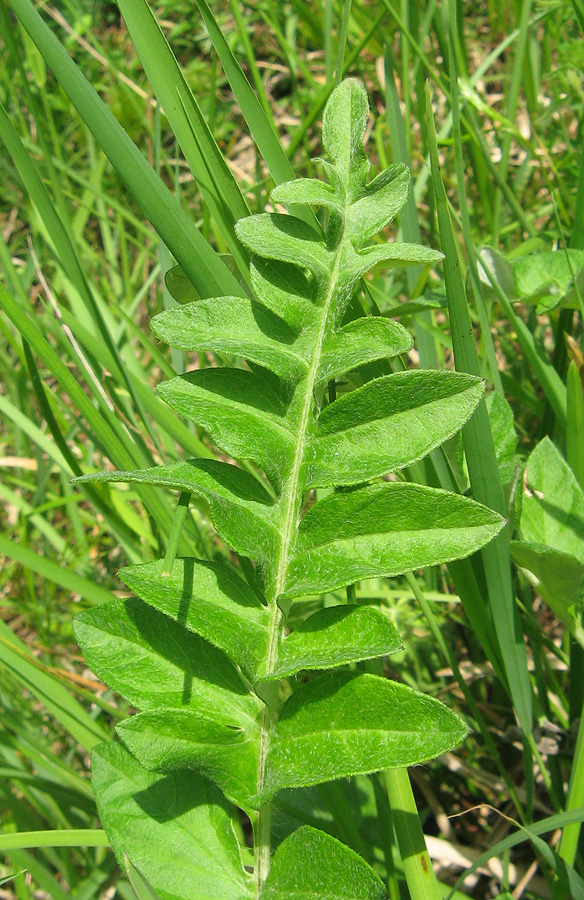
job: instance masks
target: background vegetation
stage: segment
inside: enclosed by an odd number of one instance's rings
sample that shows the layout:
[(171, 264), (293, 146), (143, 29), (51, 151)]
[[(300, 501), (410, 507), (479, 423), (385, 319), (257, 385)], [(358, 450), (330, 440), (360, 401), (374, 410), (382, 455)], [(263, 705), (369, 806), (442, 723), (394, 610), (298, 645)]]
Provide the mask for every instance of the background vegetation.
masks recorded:
[[(411, 773), (424, 830), (447, 897), (456, 880), (457, 896), (494, 897), (505, 891), (528, 898), (584, 896), (578, 841), (584, 801), (581, 722), (584, 670), (579, 603), (584, 566), (584, 424), (582, 332), (584, 249), (584, 167), (582, 160), (584, 77), (583, 8), (578, 0), (460, 3), (383, 0), (339, 3), (213, 2), (210, 20), (204, 3), (164, 0), (154, 9), (209, 127), (198, 135), (203, 161), (215, 159), (211, 134), (253, 213), (264, 211), (274, 178), (313, 174), (320, 116), (339, 66), (365, 83), (375, 114), (370, 121), (369, 152), (380, 168), (395, 160), (411, 164), (415, 190), (399, 221), (399, 236), (443, 249), (450, 263), (426, 273), (385, 274), (369, 281), (363, 303), (401, 320), (417, 337), (408, 364), (452, 368), (478, 368), (493, 390), (488, 404), (501, 483), (514, 532), (512, 583), (491, 558), (358, 585), (357, 599), (386, 609), (404, 638), (406, 649), (387, 663), (387, 674), (443, 700), (467, 718), (473, 734), (459, 750)], [(107, 468), (135, 468), (178, 458), (179, 446), (194, 457), (216, 452), (205, 436), (176, 417), (156, 396), (151, 385), (186, 368), (214, 363), (160, 347), (149, 333), (148, 318), (192, 289), (162, 277), (174, 261), (5, 0), (0, 5), (0, 164), (3, 189), (0, 216), (0, 269), (6, 290), (0, 296), (0, 494), (1, 500), (0, 571), (0, 877), (26, 872), (0, 886), (4, 897), (132, 898), (99, 826), (88, 774), (88, 753), (129, 710), (88, 672), (72, 636), (72, 620), (79, 610), (124, 593), (115, 573), (123, 564), (163, 557), (174, 511), (174, 498), (152, 490), (69, 485), (74, 476)], [(226, 222), (238, 212), (217, 201), (216, 184), (227, 184), (226, 174), (201, 165), (195, 181), (159, 108), (115, 4), (62, 0), (41, 5), (45, 21), (212, 246), (231, 253)], [(281, 795), (276, 831), (282, 838), (301, 822), (317, 823), (364, 855), (387, 881), (391, 900), (406, 894), (380, 776)], [(452, 443), (411, 477), (452, 487), (488, 499), (490, 476), (480, 430)], [(184, 545), (203, 558), (225, 553), (201, 507), (188, 519)], [(425, 88), (434, 110), (444, 194), (427, 162), (435, 147)], [(466, 291), (479, 357), (461, 343)], [(240, 86), (238, 64), (253, 86), (258, 102), (253, 104)], [(301, 604), (303, 616), (321, 600)]]

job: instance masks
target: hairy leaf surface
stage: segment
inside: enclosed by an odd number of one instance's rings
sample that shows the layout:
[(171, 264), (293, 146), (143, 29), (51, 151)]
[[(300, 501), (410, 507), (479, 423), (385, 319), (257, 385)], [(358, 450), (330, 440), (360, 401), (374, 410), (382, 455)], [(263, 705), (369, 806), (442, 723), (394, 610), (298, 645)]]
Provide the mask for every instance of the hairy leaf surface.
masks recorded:
[(380, 378), (342, 397), (324, 409), (317, 422), (316, 433), (308, 445), (305, 461), (306, 486), (323, 487), (333, 484), (353, 485), (407, 466), (419, 459), (457, 432), (471, 415), (483, 395), (483, 384), (480, 379), (462, 373), (444, 372), (408, 371)]
[(124, 852), (145, 877), (162, 900), (245, 900), (253, 896), (251, 882), (243, 867), (228, 805), (218, 790), (203, 778), (193, 778), (193, 773), (185, 770), (160, 776), (147, 773), (120, 744), (101, 744), (92, 753), (92, 774), (100, 817), (120, 861)]
[[(363, 142), (368, 116), (367, 93), (351, 78), (334, 89), (323, 114), (324, 181), (301, 179), (276, 186), (270, 200), (305, 215), (303, 220), (279, 211), (239, 219), (233, 233), (251, 255), (249, 281), (255, 295), (208, 297), (177, 287), (181, 300), (200, 298), (166, 310), (153, 319), (154, 334), (182, 351), (213, 354), (208, 364), (160, 385), (160, 395), (174, 411), (198, 426), (229, 460), (184, 460), (142, 471), (105, 473), (82, 480), (157, 485), (183, 493), (165, 561), (123, 569), (122, 578), (142, 599), (115, 602), (81, 615), (77, 631), (93, 670), (142, 711), (119, 726), (119, 734), (135, 758), (121, 747), (108, 747), (96, 754), (96, 782), (104, 825), (118, 853), (123, 849), (164, 900), (382, 900), (384, 888), (372, 869), (352, 851), (322, 832), (304, 827), (283, 841), (270, 866), (270, 800), (277, 792), (392, 767), (414, 765), (453, 748), (467, 735), (464, 723), (440, 702), (387, 679), (338, 668), (395, 652), (402, 646), (397, 632), (382, 611), (359, 605), (324, 607), (303, 619), (298, 612), (291, 634), (287, 620), (292, 599), (317, 595), (372, 577), (392, 576), (470, 555), (494, 538), (504, 523), (499, 515), (467, 498), (400, 480), (377, 480), (424, 457), (466, 424), (483, 394), (481, 379), (452, 372), (401, 371), (371, 380), (368, 365), (380, 360), (389, 372), (392, 358), (410, 351), (413, 340), (401, 325), (381, 315), (358, 318), (360, 279), (378, 264), (388, 269), (436, 264), (443, 255), (426, 247), (375, 238), (404, 207), (411, 182), (407, 167), (397, 163), (371, 179)], [(227, 563), (174, 558), (183, 515), (186, 493), (207, 512), (218, 535), (240, 558)], [(242, 868), (225, 797), (248, 812), (255, 837), (253, 886)], [(328, 670), (327, 674), (277, 683), (304, 670)], [(344, 379), (339, 397), (333, 380), (357, 369), (357, 377)], [(322, 225), (306, 207), (322, 210)], [(314, 488), (333, 489), (323, 498)], [(246, 581), (230, 565), (241, 565)]]
[(316, 678), (295, 691), (282, 708), (272, 739), (268, 759), (266, 783), (256, 802), (266, 802), (280, 789), (316, 784), (351, 775), (418, 764), (453, 748), (466, 736), (468, 729), (464, 722), (441, 703), (406, 686), (374, 675), (338, 672)]
[(385, 482), (327, 496), (311, 508), (301, 522), (295, 552), (288, 567), (285, 595), (290, 598), (332, 590), (365, 578), (397, 575), (411, 570), (460, 558), (474, 552), (494, 537), (501, 529), (503, 521), (499, 515), (487, 508), (458, 495), (420, 485), (394, 482)]
[(189, 630), (196, 633), (226, 653), (232, 661), (240, 666), (249, 679), (253, 681), (261, 670), (267, 656), (269, 619), (267, 610), (258, 597), (236, 572), (226, 564), (188, 558), (176, 560), (171, 573), (162, 575), (164, 566), (162, 560), (121, 569), (119, 574), (124, 583), (142, 599)]
[(388, 655), (403, 648), (399, 634), (387, 617), (377, 610), (366, 607), (352, 606), (338, 606), (319, 611), (297, 626), (291, 634), (283, 638), (278, 649), (277, 663), (272, 673), (264, 678), (272, 680), (290, 676), (303, 669), (327, 669), (362, 660)]
[(274, 856), (270, 873), (260, 895), (260, 900), (336, 900), (341, 897), (345, 900), (385, 900), (386, 895), (385, 888), (381, 880), (359, 855), (331, 836), (309, 826), (303, 826), (287, 838), (278, 848)]
[(236, 669), (222, 652), (138, 599), (108, 603), (80, 614), (75, 621), (76, 636), (93, 671), (133, 705), (141, 709), (190, 706), (210, 716), (217, 715), (243, 727), (250, 719), (254, 720), (260, 708), (260, 701), (249, 692)]

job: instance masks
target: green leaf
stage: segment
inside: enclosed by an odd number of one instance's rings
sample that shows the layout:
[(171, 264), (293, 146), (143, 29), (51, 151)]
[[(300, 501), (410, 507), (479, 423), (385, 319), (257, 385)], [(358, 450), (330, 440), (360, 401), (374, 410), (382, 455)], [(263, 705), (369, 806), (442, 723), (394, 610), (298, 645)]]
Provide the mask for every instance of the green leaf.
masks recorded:
[(257, 806), (271, 798), (280, 789), (323, 783), (337, 778), (418, 764), (450, 750), (466, 737), (468, 729), (464, 722), (441, 703), (406, 686), (374, 675), (346, 672), (338, 672), (317, 677), (294, 692), (282, 708), (270, 745), (265, 786), (256, 801)]
[(267, 368), (283, 378), (297, 378), (306, 373), (308, 368), (307, 349), (299, 334), (284, 321), (260, 304), (245, 298), (223, 297), (207, 301), (203, 300), (167, 310), (154, 317), (152, 327), (155, 334), (171, 346), (188, 351), (211, 351), (240, 356)]
[(117, 601), (83, 613), (76, 617), (74, 625), (77, 638), (83, 649), (88, 664), (99, 678), (103, 679), (118, 693), (134, 706), (143, 710), (164, 707), (178, 708), (191, 707), (202, 715), (221, 717), (221, 721), (244, 727), (249, 720), (254, 720), (261, 706), (260, 702), (245, 686), (236, 668), (221, 651), (138, 599)]
[(230, 456), (243, 460), (251, 459), (260, 465), (273, 483), (279, 485), (292, 466), (295, 452), (294, 436), (289, 430), (285, 417), (286, 410), (280, 397), (264, 374), (233, 368), (208, 368), (194, 371), (158, 385), (158, 393), (173, 410), (206, 430), (216, 444)]
[(336, 900), (341, 897), (345, 900), (386, 900), (385, 887), (377, 874), (360, 856), (330, 835), (309, 826), (302, 826), (279, 845), (273, 858), (269, 875), (260, 893), (259, 900)]
[(503, 393), (495, 389), (487, 395), (486, 400), (493, 438), (495, 453), (500, 469), (503, 469), (514, 461), (517, 448), (517, 435), (515, 430), (513, 412)]
[(355, 484), (402, 468), (423, 457), (458, 431), (471, 415), (483, 395), (484, 386), (481, 380), (473, 376), (446, 371), (435, 372), (418, 370), (396, 373), (370, 382), (326, 407), (319, 417), (315, 435), (308, 445), (304, 462), (307, 487)]
[(270, 560), (273, 556), (278, 537), (272, 522), (272, 500), (258, 480), (248, 473), (232, 465), (213, 460), (202, 460), (198, 459), (179, 462), (147, 469), (127, 472), (104, 472), (75, 479), (73, 483), (88, 482), (119, 482), (156, 485), (188, 492), (200, 496), (208, 503), (211, 518), (218, 533), (234, 547), (237, 552), (252, 558)]
[(166, 288), (176, 302), (184, 305), (202, 299), (200, 294), (183, 270), (181, 266), (176, 265), (166, 272), (164, 278)]
[(346, 227), (348, 235), (355, 244), (361, 245), (369, 240), (390, 223), (405, 205), (409, 193), (411, 178), (409, 169), (402, 163), (396, 163), (385, 170), (364, 187), (364, 195), (351, 206), (347, 216)]
[(354, 320), (346, 325), (324, 343), (318, 375), (318, 383), (326, 382), (353, 369), (379, 359), (392, 357), (409, 351), (413, 345), (413, 338), (400, 324), (390, 319), (379, 317), (367, 317)]
[(539, 592), (557, 616), (570, 631), (581, 639), (584, 635), (578, 624), (578, 618), (584, 595), (584, 564), (571, 555), (538, 543), (519, 541), (511, 541), (511, 554), (515, 563), (533, 574)]
[(159, 896), (137, 868), (133, 864), (124, 853), (124, 858), (125, 866), (128, 876), (130, 882), (138, 900), (160, 900)]
[(526, 541), (543, 544), (572, 556), (580, 563), (584, 563), (584, 492), (578, 483), (572, 471), (550, 439), (546, 437), (537, 446), (527, 459), (526, 478), (529, 491), (523, 498), (521, 525), (522, 535)]
[(584, 268), (584, 251), (575, 249), (560, 250), (534, 254), (521, 257), (512, 263), (517, 293), (524, 301), (540, 301), (546, 298), (554, 300), (557, 306), (572, 284), (574, 274), (579, 274)]
[(258, 215), (239, 220), (236, 226), (236, 233), (245, 246), (254, 253), (269, 259), (295, 264), (301, 261), (302, 266), (309, 269), (318, 279), (324, 279), (328, 274), (332, 260), (332, 254), (326, 248), (320, 236), (313, 228), (294, 216), (269, 213)]
[(270, 195), (273, 202), (284, 204), (311, 205), (331, 209), (337, 212), (342, 212), (342, 207), (337, 193), (332, 186), (312, 178), (298, 178), (293, 181), (289, 181), (279, 185), (273, 189)]
[(190, 631), (194, 632), (224, 652), (253, 681), (261, 670), (267, 656), (269, 616), (266, 609), (258, 597), (228, 563), (218, 563), (188, 558), (175, 560), (171, 573), (164, 573), (164, 560), (124, 568), (118, 573), (123, 582), (143, 600)]
[(504, 524), (504, 520), (490, 509), (458, 495), (420, 485), (392, 482), (378, 484), (329, 495), (310, 509), (300, 524), (297, 546), (288, 568), (285, 595), (290, 598), (333, 590), (365, 578), (397, 575), (413, 569), (445, 562), (468, 555), (492, 540)]
[(334, 165), (340, 182), (347, 187), (347, 201), (352, 203), (359, 199), (365, 179), (369, 170), (369, 163), (366, 157), (363, 142), (369, 111), (366, 92), (356, 79), (345, 79), (331, 95), (323, 113), (322, 143), (326, 153)]
[(92, 756), (92, 773), (100, 817), (120, 862), (126, 853), (162, 900), (246, 900), (252, 896), (250, 877), (244, 870), (232, 823), (232, 814), (220, 792), (203, 778), (193, 778), (192, 773), (184, 771), (157, 776), (147, 773), (121, 745), (106, 743), (95, 749)]
[(303, 669), (321, 669), (332, 668), (361, 660), (384, 656), (399, 651), (403, 647), (400, 636), (391, 622), (384, 614), (372, 608), (355, 606), (336, 606), (314, 613), (281, 640), (275, 669), (266, 679), (274, 680), (290, 676)]
[(254, 720), (247, 721), (244, 729), (223, 720), (221, 707), (213, 718), (189, 709), (152, 710), (133, 716), (117, 727), (118, 733), (130, 751), (146, 769), (163, 772), (179, 769), (194, 770), (217, 785), (229, 799), (245, 809), (251, 810), (250, 800), (255, 793), (258, 764), (259, 728)]
[(576, 361), (572, 360), (568, 368), (567, 379), (567, 417), (566, 440), (566, 458), (580, 486), (584, 489), (584, 389), (580, 373)]
[(423, 264), (431, 264), (442, 260), (444, 254), (421, 245), (402, 242), (387, 244), (380, 244), (357, 251), (346, 248), (343, 269), (345, 279), (357, 280), (381, 262), (385, 263), (385, 268), (403, 268)]
[(318, 319), (318, 313), (312, 302), (314, 298), (314, 285), (304, 273), (295, 265), (254, 257), (250, 265), (250, 273), (252, 285), (257, 299), (265, 306), (287, 322), (291, 327), (296, 329), (316, 327)]

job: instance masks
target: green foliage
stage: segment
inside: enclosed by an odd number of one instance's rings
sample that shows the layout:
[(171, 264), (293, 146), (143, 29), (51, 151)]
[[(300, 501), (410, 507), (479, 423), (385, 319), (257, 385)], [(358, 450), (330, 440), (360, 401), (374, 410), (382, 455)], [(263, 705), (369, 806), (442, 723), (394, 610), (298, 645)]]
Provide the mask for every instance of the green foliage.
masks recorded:
[[(174, 488), (204, 500), (219, 536), (256, 567), (239, 572), (228, 563), (186, 558), (125, 568), (121, 576), (141, 599), (117, 600), (82, 614), (76, 621), (76, 633), (91, 668), (140, 712), (117, 727), (125, 746), (103, 744), (94, 754), (93, 781), (102, 822), (118, 855), (125, 853), (162, 900), (297, 896), (331, 897), (333, 891), (361, 900), (382, 896), (378, 878), (353, 853), (325, 834), (307, 828), (295, 833), (279, 846), (270, 875), (270, 803), (280, 790), (320, 784), (347, 776), (416, 764), (448, 751), (466, 737), (467, 726), (443, 704), (402, 684), (354, 669), (355, 663), (397, 651), (400, 637), (381, 613), (357, 606), (330, 606), (305, 619), (288, 634), (287, 621), (293, 599), (334, 590), (366, 578), (399, 574), (472, 554), (496, 536), (503, 523), (499, 515), (469, 499), (436, 488), (383, 478), (421, 459), (460, 429), (480, 401), (484, 386), (478, 377), (453, 372), (407, 371), (379, 377), (336, 399), (326, 392), (326, 380), (377, 359), (390, 358), (411, 347), (411, 338), (399, 324), (379, 318), (344, 319), (361, 277), (379, 262), (389, 267), (431, 264), (441, 255), (414, 243), (367, 243), (392, 220), (406, 201), (410, 177), (404, 165), (393, 166), (369, 182), (363, 139), (368, 113), (366, 93), (355, 80), (346, 80), (332, 93), (323, 118), (324, 171), (329, 183), (302, 179), (280, 185), (271, 193), (274, 202), (326, 210), (324, 234), (292, 215), (262, 214), (238, 221), (235, 233), (252, 256), (251, 280), (255, 297), (225, 296), (170, 308), (153, 319), (154, 334), (182, 350), (225, 354), (246, 360), (248, 366), (203, 368), (163, 383), (159, 394), (176, 412), (204, 428), (223, 453), (249, 467), (213, 460), (188, 460), (130, 472), (109, 472), (78, 479), (78, 483), (125, 482)], [(253, 877), (245, 872), (228, 800), (246, 810), (254, 826), (255, 860)], [(330, 670), (284, 687), (282, 680), (303, 670)]]

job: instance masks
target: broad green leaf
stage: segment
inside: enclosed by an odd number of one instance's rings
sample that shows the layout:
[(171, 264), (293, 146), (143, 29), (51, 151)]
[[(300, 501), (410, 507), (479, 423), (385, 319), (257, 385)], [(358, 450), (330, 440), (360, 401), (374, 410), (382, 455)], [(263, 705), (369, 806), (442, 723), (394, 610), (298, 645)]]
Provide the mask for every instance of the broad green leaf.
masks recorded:
[(526, 472), (528, 492), (523, 499), (521, 522), (522, 535), (526, 541), (543, 544), (572, 556), (580, 563), (584, 563), (584, 493), (571, 470), (550, 439), (546, 437), (537, 445), (528, 458)]
[(412, 336), (398, 323), (388, 318), (376, 317), (366, 317), (350, 322), (327, 340), (323, 347), (318, 376), (318, 383), (325, 382), (360, 366), (376, 360), (395, 356), (409, 351), (413, 345)]
[(241, 369), (224, 367), (197, 370), (158, 385), (158, 393), (173, 410), (206, 430), (216, 444), (230, 456), (243, 460), (249, 459), (259, 464), (273, 483), (279, 485), (288, 473), (293, 463), (295, 451), (294, 437), (287, 426), (284, 403), (264, 375)]
[(464, 722), (441, 703), (402, 684), (374, 675), (337, 671), (312, 680), (295, 691), (283, 706), (271, 740), (264, 788), (256, 801), (257, 805), (271, 798), (279, 789), (323, 783), (338, 778), (386, 769), (416, 765), (450, 750), (466, 737), (468, 729)]
[(190, 631), (194, 632), (226, 653), (231, 660), (238, 665), (250, 680), (254, 681), (265, 663), (269, 639), (268, 629), (269, 619), (267, 609), (243, 579), (228, 564), (187, 558), (175, 560), (171, 573), (163, 574), (164, 560), (123, 568), (119, 573), (121, 580), (143, 600)]
[(126, 472), (107, 472), (84, 476), (73, 482), (119, 482), (155, 485), (192, 493), (201, 497), (208, 503), (211, 518), (218, 533), (234, 547), (237, 552), (255, 559), (259, 558), (272, 559), (278, 536), (272, 524), (272, 500), (258, 480), (248, 473), (232, 465), (213, 460), (198, 459), (174, 463), (149, 469)]
[(273, 858), (269, 874), (259, 896), (259, 900), (339, 900), (386, 900), (385, 886), (377, 874), (359, 855), (330, 835), (309, 826), (302, 826), (279, 845)]
[(204, 300), (167, 310), (154, 317), (152, 327), (155, 334), (169, 345), (183, 350), (220, 352), (240, 356), (267, 368), (283, 378), (298, 378), (308, 370), (307, 348), (296, 330), (292, 329), (285, 321), (260, 304), (245, 298), (224, 297), (211, 300)]
[(343, 208), (338, 195), (332, 186), (312, 178), (298, 178), (293, 181), (283, 183), (274, 188), (270, 194), (272, 201), (283, 204), (312, 205), (319, 207), (329, 208), (337, 212), (342, 212)]
[(584, 251), (575, 249), (560, 250), (534, 254), (521, 257), (512, 263), (517, 294), (525, 301), (540, 301), (546, 297), (554, 301), (556, 306), (571, 287), (574, 275), (578, 275), (584, 268)]
[(578, 633), (581, 639), (584, 633), (578, 623), (578, 617), (584, 598), (584, 564), (569, 554), (538, 543), (519, 541), (511, 541), (511, 555), (516, 564), (527, 570), (535, 576), (538, 591), (566, 627), (574, 634)]
[(409, 191), (411, 179), (409, 169), (402, 163), (396, 163), (385, 170), (365, 186), (364, 195), (353, 204), (348, 212), (346, 226), (348, 235), (356, 245), (360, 246), (373, 237), (393, 220), (406, 203)]
[(138, 900), (160, 900), (159, 896), (137, 868), (133, 864), (124, 853), (124, 858), (125, 866), (128, 876), (130, 882)]
[(379, 244), (356, 251), (347, 247), (345, 254), (343, 269), (344, 277), (356, 281), (379, 263), (384, 263), (384, 268), (404, 267), (441, 262), (444, 254), (421, 245), (402, 242), (395, 242), (388, 244)]
[(306, 485), (312, 487), (356, 484), (404, 467), (423, 457), (458, 431), (474, 411), (483, 394), (485, 384), (477, 377), (446, 371), (425, 371), (414, 370), (394, 374), (377, 379), (340, 398), (325, 408), (318, 419), (314, 437), (309, 441), (304, 460)]
[(493, 539), (503, 526), (504, 520), (495, 512), (462, 496), (420, 485), (394, 482), (386, 482), (330, 495), (311, 508), (301, 522), (295, 552), (288, 567), (285, 596), (290, 598), (333, 590), (365, 578), (396, 575), (414, 569), (458, 559), (475, 551)]
[(276, 679), (288, 677), (303, 669), (321, 669), (332, 668), (356, 661), (388, 655), (402, 649), (401, 638), (387, 616), (375, 609), (357, 606), (337, 606), (322, 610), (312, 615), (294, 629), (291, 634), (283, 638), (279, 646), (277, 663), (273, 672), (265, 678)]
[(328, 274), (332, 261), (332, 254), (326, 248), (320, 236), (313, 228), (297, 218), (287, 215), (266, 213), (240, 220), (236, 226), (236, 233), (245, 246), (254, 253), (266, 258), (294, 264), (299, 264), (308, 269), (319, 279), (324, 279)]
[(369, 168), (369, 164), (364, 150), (363, 141), (369, 112), (367, 96), (361, 85), (355, 79), (345, 79), (331, 95), (323, 113), (322, 141), (325, 152), (335, 167), (339, 181), (347, 188), (347, 201), (352, 203), (359, 199)]
[(485, 397), (491, 426), (496, 457), (500, 468), (504, 468), (514, 461), (517, 445), (517, 436), (515, 430), (513, 412), (504, 395), (500, 391), (494, 390)]
[(288, 323), (294, 329), (316, 327), (318, 314), (313, 304), (314, 294), (314, 285), (297, 266), (281, 262), (277, 263), (271, 260), (253, 257), (250, 266), (251, 281), (257, 299), (265, 306)]
[(232, 813), (218, 789), (202, 778), (194, 778), (191, 772), (186, 771), (157, 775), (148, 774), (120, 744), (106, 743), (95, 749), (92, 756), (92, 770), (99, 815), (121, 864), (126, 853), (162, 900), (246, 900), (252, 896), (251, 879), (244, 870), (232, 823)]
[(178, 303), (185, 304), (201, 300), (201, 295), (180, 266), (176, 265), (166, 272), (164, 278), (166, 288), (173, 298)]
[[(516, 299), (516, 295), (515, 279), (512, 265), (496, 250), (487, 246), (480, 247), (480, 256), (484, 261), (492, 278), (494, 278), (501, 289), (509, 299)], [(478, 272), (481, 283), (492, 293), (492, 283), (483, 264), (479, 261), (478, 266)]]
[(250, 800), (255, 793), (258, 767), (259, 728), (256, 722), (250, 719), (243, 728), (225, 721), (220, 706), (215, 716), (203, 715), (191, 709), (152, 710), (131, 717), (117, 727), (118, 733), (130, 751), (146, 769), (156, 771), (170, 771), (178, 769), (194, 770), (219, 786), (228, 799), (244, 808), (251, 809)]
[(257, 715), (261, 703), (245, 686), (236, 668), (221, 651), (138, 599), (117, 601), (80, 614), (75, 620), (75, 632), (89, 665), (98, 677), (103, 679), (118, 693), (134, 706), (142, 710), (189, 707), (204, 715), (217, 717), (222, 721), (243, 726)]

